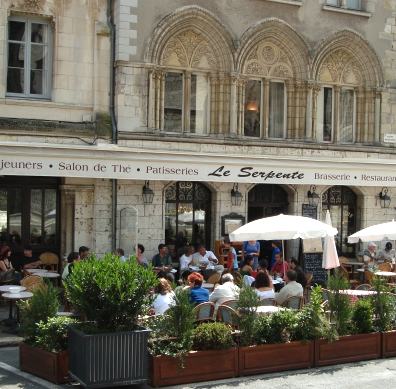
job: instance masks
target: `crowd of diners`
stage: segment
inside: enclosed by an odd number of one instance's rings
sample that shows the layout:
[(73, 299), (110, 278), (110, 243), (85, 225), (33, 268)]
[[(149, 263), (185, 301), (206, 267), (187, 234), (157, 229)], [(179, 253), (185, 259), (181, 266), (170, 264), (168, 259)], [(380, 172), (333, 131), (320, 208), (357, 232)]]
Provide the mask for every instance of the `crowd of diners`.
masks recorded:
[[(290, 296), (303, 296), (303, 290), (306, 284), (305, 274), (295, 259), (289, 261), (283, 260), (281, 251), (277, 245), (273, 243), (273, 251), (270, 261), (259, 260), (260, 252), (260, 243), (255, 241), (248, 241), (243, 243), (242, 260), (239, 264), (237, 252), (229, 241), (225, 241), (225, 246), (228, 250), (228, 258), (226, 266), (220, 264), (215, 254), (202, 245), (193, 246), (189, 245), (184, 248), (177, 265), (173, 261), (167, 246), (161, 243), (158, 247), (158, 252), (150, 261), (146, 258), (144, 245), (137, 244), (136, 262), (140, 265), (146, 267), (150, 266), (160, 279), (155, 291), (155, 298), (152, 309), (153, 314), (163, 314), (173, 302), (174, 288), (182, 288), (188, 290), (191, 303), (195, 305), (205, 302), (211, 301), (217, 306), (228, 300), (238, 300), (240, 288), (237, 284), (236, 280), (242, 281), (242, 277), (247, 276), (247, 282), (256, 292), (260, 299), (272, 299), (281, 306)], [(24, 246), (23, 256), (13, 259), (11, 247), (3, 244), (0, 248), (0, 281), (11, 277), (14, 281), (21, 280), (24, 270), (40, 267), (42, 264), (40, 259), (34, 257), (31, 246)], [(72, 273), (74, 264), (89, 257), (91, 252), (87, 246), (81, 246), (77, 252), (71, 252), (67, 258), (67, 262), (62, 271), (62, 279), (66, 278)], [(120, 248), (114, 252), (122, 262), (127, 260), (124, 251)], [(204, 285), (215, 273), (217, 281), (215, 287)], [(276, 287), (273, 286), (276, 279)]]

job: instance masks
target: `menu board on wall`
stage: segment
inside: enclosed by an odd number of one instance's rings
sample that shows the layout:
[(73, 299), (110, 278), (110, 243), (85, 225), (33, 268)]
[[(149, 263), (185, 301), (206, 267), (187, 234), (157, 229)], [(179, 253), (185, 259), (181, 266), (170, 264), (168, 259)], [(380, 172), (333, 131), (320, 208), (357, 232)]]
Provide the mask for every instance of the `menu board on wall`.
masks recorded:
[(316, 219), (317, 219), (317, 206), (306, 204), (302, 204), (302, 216), (311, 218)]

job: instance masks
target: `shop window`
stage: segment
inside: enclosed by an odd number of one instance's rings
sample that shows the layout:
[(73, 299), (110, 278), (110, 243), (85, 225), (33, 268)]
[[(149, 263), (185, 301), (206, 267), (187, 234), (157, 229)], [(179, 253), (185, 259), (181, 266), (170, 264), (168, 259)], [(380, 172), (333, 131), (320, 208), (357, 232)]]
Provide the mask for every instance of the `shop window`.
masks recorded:
[(244, 105), (245, 109), (244, 114), (244, 135), (247, 136), (260, 137), (261, 119), (260, 115), (261, 109), (261, 81), (255, 80), (248, 80), (245, 86), (245, 100)]
[(325, 217), (326, 210), (330, 211), (333, 227), (337, 228), (338, 234), (336, 237), (336, 243), (339, 255), (350, 256), (354, 256), (355, 245), (348, 244), (347, 240), (348, 236), (356, 232), (357, 199), (356, 195), (352, 190), (347, 187), (339, 186), (335, 186), (328, 189), (322, 196), (322, 221)]
[(201, 183), (195, 182), (177, 182), (168, 187), (165, 191), (165, 243), (170, 246), (175, 254), (179, 253), (185, 245), (190, 244), (196, 245), (201, 244), (209, 246), (211, 242), (211, 193), (209, 189)]
[(352, 10), (362, 10), (361, 0), (326, 0), (326, 5), (337, 7), (339, 7)]
[(355, 124), (355, 94), (353, 89), (348, 89), (342, 88), (340, 92), (340, 116), (339, 121), (340, 143), (350, 143), (354, 142)]
[(196, 74), (186, 74), (171, 72), (165, 73), (164, 100), (164, 130), (170, 132), (187, 132), (199, 134), (206, 134), (208, 125), (208, 80), (206, 75)]
[(49, 23), (38, 19), (16, 18), (11, 18), (8, 23), (8, 49), (7, 72), (7, 95), (13, 96), (24, 97), (49, 98), (50, 94), (51, 66), (51, 29)]
[(14, 251), (20, 251), (23, 244), (30, 243), (36, 252), (47, 250), (58, 252), (58, 239), (59, 241), (58, 226), (58, 192), (55, 182), (53, 185), (51, 180), (45, 180), (39, 183), (25, 183), (23, 179), (11, 178), (7, 178), (0, 179), (0, 185), (2, 188), (0, 191), (0, 243), (10, 244)]
[(332, 139), (333, 129), (333, 89), (330, 87), (323, 87), (320, 92), (318, 98), (318, 132), (317, 137), (319, 142), (331, 142), (333, 138)]
[(285, 86), (283, 82), (270, 82), (269, 87), (269, 138), (285, 138), (285, 106), (286, 108), (285, 99)]

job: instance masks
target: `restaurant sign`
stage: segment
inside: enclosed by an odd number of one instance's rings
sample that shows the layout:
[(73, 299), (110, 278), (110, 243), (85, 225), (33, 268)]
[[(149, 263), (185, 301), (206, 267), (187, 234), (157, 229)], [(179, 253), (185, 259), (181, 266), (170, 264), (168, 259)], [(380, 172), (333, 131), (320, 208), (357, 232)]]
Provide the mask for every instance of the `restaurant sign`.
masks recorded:
[(340, 161), (315, 161), (268, 158), (255, 159), (228, 157), (223, 158), (208, 156), (193, 156), (185, 154), (175, 154), (123, 153), (104, 153), (102, 157), (99, 153), (84, 153), (84, 159), (73, 156), (60, 157), (60, 153), (42, 151), (40, 156), (36, 155), (22, 156), (3, 154), (0, 158), (0, 175), (46, 176), (146, 180), (171, 180), (254, 183), (303, 184), (365, 186), (396, 186), (396, 165), (364, 164), (340, 163)]

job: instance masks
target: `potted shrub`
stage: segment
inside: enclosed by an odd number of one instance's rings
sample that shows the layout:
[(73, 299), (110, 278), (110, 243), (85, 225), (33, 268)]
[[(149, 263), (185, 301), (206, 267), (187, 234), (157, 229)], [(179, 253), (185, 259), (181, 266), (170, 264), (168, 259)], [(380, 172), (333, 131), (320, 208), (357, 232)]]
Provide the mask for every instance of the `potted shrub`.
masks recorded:
[(22, 325), (21, 329), (24, 336), (24, 341), (19, 346), (20, 369), (40, 377), (57, 384), (67, 382), (68, 372), (67, 335), (68, 326), (76, 321), (66, 317), (55, 317), (59, 307), (57, 291), (50, 283), (43, 287), (34, 289), (33, 296), (30, 300), (20, 302), (21, 315)]
[(98, 386), (118, 386), (146, 382), (148, 378), (148, 356), (147, 345), (149, 330), (143, 328), (138, 325), (139, 316), (144, 315), (151, 304), (153, 297), (151, 291), (157, 283), (157, 279), (152, 269), (140, 266), (133, 260), (122, 262), (116, 255), (108, 254), (103, 258), (99, 260), (94, 257), (78, 263), (74, 266), (73, 271), (65, 281), (66, 294), (69, 301), (77, 312), (87, 320), (82, 325), (71, 327), (69, 333), (69, 367), (71, 376), (87, 387)]
[(241, 375), (255, 374), (311, 367), (313, 364), (313, 344), (311, 340), (324, 335), (326, 328), (323, 309), (321, 305), (322, 300), (320, 287), (314, 289), (311, 295), (311, 302), (300, 311), (293, 311), (287, 310), (266, 316), (260, 316), (253, 319), (253, 330), (250, 336), (252, 344), (248, 346), (246, 343), (239, 349), (239, 371)]
[(379, 333), (356, 333), (371, 326), (369, 322), (362, 323), (362, 328), (357, 322), (361, 318), (366, 317), (370, 308), (363, 303), (357, 303), (355, 313), (348, 296), (339, 291), (348, 288), (348, 282), (337, 274), (334, 276), (329, 277), (329, 287), (330, 291), (328, 297), (331, 324), (339, 337), (337, 340), (330, 342), (324, 339), (319, 339), (315, 341), (315, 366), (322, 366), (378, 358), (381, 354), (381, 337)]
[(390, 288), (386, 285), (384, 280), (378, 277), (374, 277), (373, 282), (374, 287), (377, 293), (373, 298), (374, 314), (375, 315), (374, 326), (376, 330), (381, 332), (382, 342), (382, 357), (389, 357), (396, 356), (396, 302), (395, 295), (390, 293)]
[(188, 291), (177, 290), (175, 300), (175, 305), (169, 308), (164, 316), (153, 318), (151, 325), (152, 332), (150, 342), (150, 351), (152, 355), (152, 378), (151, 382), (153, 386), (163, 386), (235, 377), (238, 371), (237, 364), (237, 350), (234, 346), (231, 328), (223, 323), (205, 323), (195, 326), (193, 307), (189, 301)]

